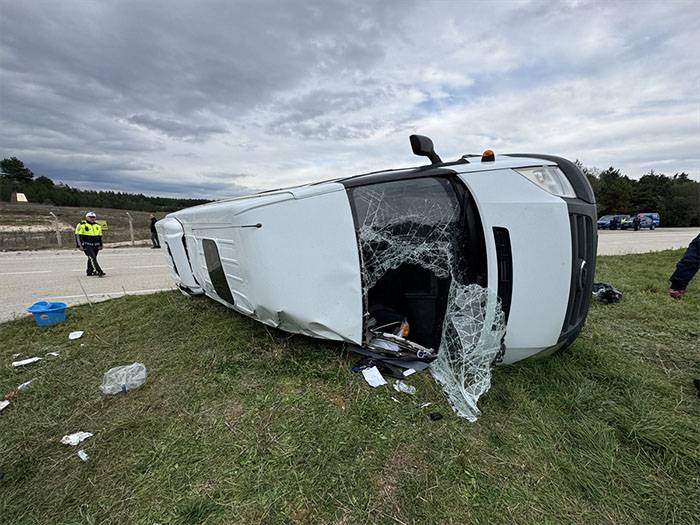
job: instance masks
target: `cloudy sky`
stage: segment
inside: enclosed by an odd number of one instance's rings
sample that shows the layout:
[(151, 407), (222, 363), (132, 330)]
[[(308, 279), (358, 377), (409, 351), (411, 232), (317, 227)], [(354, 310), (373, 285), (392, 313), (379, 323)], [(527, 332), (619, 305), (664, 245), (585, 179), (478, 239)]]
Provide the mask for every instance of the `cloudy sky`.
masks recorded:
[(374, 170), (425, 163), (410, 153), (408, 134), (429, 134), (444, 160), (490, 148), (497, 152), (524, 151), (557, 154), (602, 168), (614, 165), (635, 178), (652, 169), (669, 174), (683, 170), (700, 179), (700, 1), (634, 2), (551, 1), (451, 2), (287, 0), (267, 1), (78, 1), (0, 0), (0, 156), (19, 156), (33, 171), (81, 188), (139, 191), (150, 194), (219, 197)]

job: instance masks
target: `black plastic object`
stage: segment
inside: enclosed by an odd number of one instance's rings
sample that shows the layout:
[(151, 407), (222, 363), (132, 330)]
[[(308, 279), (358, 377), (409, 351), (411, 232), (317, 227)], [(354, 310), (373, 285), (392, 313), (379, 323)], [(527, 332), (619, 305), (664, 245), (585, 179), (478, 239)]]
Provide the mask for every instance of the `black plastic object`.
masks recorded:
[(203, 239), (202, 244), (207, 268), (211, 282), (218, 296), (229, 304), (234, 305), (234, 300), (226, 278), (224, 270), (222, 266), (217, 246), (214, 240), (208, 239)]
[(606, 283), (594, 283), (592, 287), (592, 294), (601, 304), (611, 304), (618, 303), (622, 297), (622, 292)]
[(437, 412), (432, 412), (428, 414), (429, 418), (433, 421), (437, 421), (443, 419), (443, 415), (441, 413)]
[(506, 228), (498, 227), (493, 228), (496, 251), (498, 270), (498, 297), (500, 300), (506, 323), (507, 323), (512, 301), (513, 277), (513, 266), (511, 245), (509, 232)]
[(432, 164), (437, 164), (442, 163), (441, 159), (435, 152), (432, 140), (428, 137), (420, 135), (410, 135), (409, 140), (414, 154), (420, 156), (424, 156), (428, 157)]

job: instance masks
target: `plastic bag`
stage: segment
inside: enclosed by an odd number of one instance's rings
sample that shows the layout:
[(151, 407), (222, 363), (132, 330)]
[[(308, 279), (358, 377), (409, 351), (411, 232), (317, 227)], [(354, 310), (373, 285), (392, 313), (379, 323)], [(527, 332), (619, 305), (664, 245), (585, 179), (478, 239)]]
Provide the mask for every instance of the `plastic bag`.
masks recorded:
[(139, 387), (145, 383), (147, 375), (146, 367), (142, 363), (135, 362), (130, 365), (126, 365), (113, 368), (107, 371), (104, 375), (102, 384), (100, 388), (103, 394), (111, 395), (129, 391)]

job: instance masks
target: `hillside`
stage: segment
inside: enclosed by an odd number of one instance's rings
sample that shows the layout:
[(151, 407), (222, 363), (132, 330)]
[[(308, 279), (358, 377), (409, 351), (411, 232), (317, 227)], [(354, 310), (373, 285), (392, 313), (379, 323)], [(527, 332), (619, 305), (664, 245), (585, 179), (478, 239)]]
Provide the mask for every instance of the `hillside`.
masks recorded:
[[(28, 318), (0, 325), (0, 389), (6, 392), (35, 377), (33, 385), (0, 414), (0, 506), (6, 523), (692, 523), (700, 514), (700, 406), (691, 379), (700, 374), (697, 320), (700, 316), (700, 282), (694, 282), (682, 302), (667, 297), (667, 277), (682, 251), (668, 251), (651, 254), (599, 258), (597, 279), (613, 283), (626, 294), (619, 305), (594, 305), (585, 330), (570, 350), (549, 358), (496, 369), (490, 390), (480, 403), (484, 415), (473, 425), (455, 416), (428, 373), (410, 377), (418, 392), (413, 396), (395, 392), (390, 386), (373, 389), (349, 369), (359, 359), (337, 345), (268, 329), (205, 298), (186, 298), (176, 292), (126, 298), (70, 309), (68, 322), (42, 330)], [(145, 386), (124, 395), (104, 398), (97, 389), (107, 368), (135, 361), (143, 362), (149, 371)], [(85, 464), (77, 457), (75, 448), (58, 443), (63, 435), (81, 430), (95, 435), (81, 445), (91, 457)], [(13, 355), (42, 356), (51, 351), (61, 354), (20, 371), (9, 367)], [(67, 341), (70, 330), (86, 330), (81, 340)], [(445, 419), (432, 422), (427, 413), (439, 412)]]
[[(126, 210), (105, 208), (87, 208), (67, 207), (39, 204), (12, 204), (0, 201), (0, 250), (57, 248), (57, 241), (52, 217), (48, 212), (53, 212), (58, 218), (64, 247), (72, 247), (74, 243), (74, 228), (88, 210), (95, 211), (99, 220), (107, 220), (108, 226), (103, 238), (106, 243), (129, 241), (130, 237)], [(141, 211), (129, 211), (133, 219), (135, 239), (150, 239), (149, 221), (150, 213)], [(165, 214), (156, 214), (159, 219)]]

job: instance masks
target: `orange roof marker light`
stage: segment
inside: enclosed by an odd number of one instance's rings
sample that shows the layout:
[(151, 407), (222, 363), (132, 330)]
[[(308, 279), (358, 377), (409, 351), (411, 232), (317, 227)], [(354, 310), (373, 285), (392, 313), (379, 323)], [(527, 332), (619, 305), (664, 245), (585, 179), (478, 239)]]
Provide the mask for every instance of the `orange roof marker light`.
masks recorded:
[(492, 150), (488, 149), (482, 153), (481, 162), (491, 162), (495, 161), (495, 154)]

